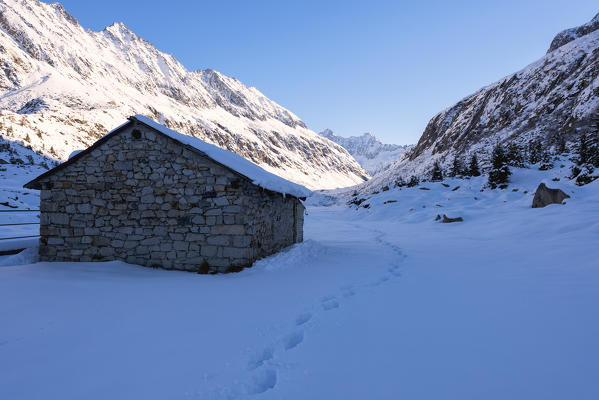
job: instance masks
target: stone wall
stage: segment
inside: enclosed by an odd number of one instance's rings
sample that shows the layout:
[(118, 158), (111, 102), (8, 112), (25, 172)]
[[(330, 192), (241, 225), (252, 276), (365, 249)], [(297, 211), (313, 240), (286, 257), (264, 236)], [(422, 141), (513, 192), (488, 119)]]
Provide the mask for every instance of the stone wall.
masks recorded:
[[(296, 198), (266, 191), (254, 185), (245, 178), (201, 155), (197, 151), (142, 125), (126, 128), (74, 162), (41, 180), (41, 222), (40, 259), (48, 261), (93, 261), (120, 260), (141, 265), (171, 269), (224, 271), (231, 267), (248, 266), (254, 261), (302, 239), (297, 224), (303, 225), (303, 206)], [(142, 136), (135, 139), (133, 129)]]

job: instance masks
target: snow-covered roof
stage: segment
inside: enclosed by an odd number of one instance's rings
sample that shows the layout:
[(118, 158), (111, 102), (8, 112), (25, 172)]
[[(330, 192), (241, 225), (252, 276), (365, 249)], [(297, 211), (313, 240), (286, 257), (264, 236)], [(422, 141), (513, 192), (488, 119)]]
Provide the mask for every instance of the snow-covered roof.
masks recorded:
[(216, 162), (251, 180), (254, 184), (267, 190), (302, 198), (308, 197), (312, 192), (303, 186), (287, 180), (267, 171), (248, 160), (230, 151), (223, 149), (194, 137), (188, 136), (172, 130), (142, 115), (136, 115), (103, 136), (90, 147), (82, 151), (74, 151), (67, 161), (39, 176), (23, 186), (33, 189), (40, 189), (39, 184), (40, 180), (75, 161), (85, 154), (90, 152), (131, 123), (136, 121), (181, 143), (192, 147)]
[(302, 198), (309, 196), (312, 192), (303, 186), (287, 180), (265, 170), (259, 166), (244, 158), (230, 151), (226, 150), (205, 142), (197, 138), (185, 135), (170, 129), (142, 115), (135, 115), (129, 119), (136, 120), (160, 132), (177, 141), (190, 146), (200, 151), (215, 161), (248, 178), (256, 185), (265, 189)]
[(116, 134), (132, 122), (136, 121), (145, 125), (183, 144), (188, 145), (204, 154), (214, 161), (251, 180), (254, 184), (267, 190), (302, 198), (308, 197), (312, 192), (303, 186), (287, 180), (267, 171), (248, 160), (230, 151), (223, 149), (194, 137), (188, 136), (172, 130), (142, 115), (136, 115), (129, 118), (129, 120), (106, 134), (87, 149), (73, 152), (67, 161), (24, 185), (26, 188), (39, 189), (39, 181), (49, 175), (73, 162)]

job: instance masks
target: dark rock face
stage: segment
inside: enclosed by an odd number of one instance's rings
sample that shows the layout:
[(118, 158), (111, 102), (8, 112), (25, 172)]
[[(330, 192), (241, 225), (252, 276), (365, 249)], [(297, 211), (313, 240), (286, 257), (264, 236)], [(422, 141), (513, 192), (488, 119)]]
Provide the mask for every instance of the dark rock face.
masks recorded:
[(547, 53), (551, 52), (564, 45), (582, 36), (586, 35), (599, 29), (599, 14), (597, 14), (591, 21), (581, 26), (575, 28), (571, 28), (563, 31), (556, 35), (551, 43), (550, 47), (547, 52)]
[(34, 98), (23, 105), (17, 112), (19, 114), (30, 114), (49, 109), (48, 104), (41, 98)]
[(541, 208), (546, 206), (550, 204), (562, 204), (563, 200), (571, 197), (559, 189), (553, 189), (546, 187), (545, 183), (540, 183), (535, 193), (532, 204), (532, 208)]

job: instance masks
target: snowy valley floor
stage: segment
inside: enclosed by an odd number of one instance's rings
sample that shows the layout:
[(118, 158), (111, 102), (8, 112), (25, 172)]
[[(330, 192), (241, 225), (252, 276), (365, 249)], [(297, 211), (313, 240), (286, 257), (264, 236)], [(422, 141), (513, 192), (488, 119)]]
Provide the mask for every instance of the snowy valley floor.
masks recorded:
[[(310, 204), (306, 221), (306, 241), (237, 274), (210, 276), (150, 269), (119, 263), (40, 263), (0, 268), (0, 399), (225, 399), (229, 398), (306, 399), (599, 399), (599, 181), (578, 189), (567, 182), (546, 180), (549, 187), (560, 187), (573, 197), (566, 204), (531, 210), (532, 193), (543, 176), (539, 171), (521, 170), (508, 190), (479, 192), (481, 180), (421, 184), (429, 189), (392, 189), (369, 198), (370, 209)], [(443, 224), (433, 221), (437, 213), (464, 217), (463, 223)]]

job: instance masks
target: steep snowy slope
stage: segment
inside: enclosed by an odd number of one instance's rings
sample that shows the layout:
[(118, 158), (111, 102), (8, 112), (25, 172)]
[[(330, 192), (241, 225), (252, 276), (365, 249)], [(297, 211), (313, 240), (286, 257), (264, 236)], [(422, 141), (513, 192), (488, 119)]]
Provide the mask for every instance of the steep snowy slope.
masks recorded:
[(384, 144), (376, 136), (371, 133), (365, 133), (360, 136), (345, 137), (335, 134), (331, 129), (326, 129), (318, 134), (338, 144), (347, 150), (360, 164), (368, 173), (372, 176), (384, 170), (396, 160), (404, 152), (414, 146), (409, 145)]
[(99, 32), (86, 31), (59, 3), (48, 4), (35, 0), (0, 0), (0, 134), (6, 139), (28, 145), (42, 154), (63, 160), (74, 150), (89, 145), (103, 134), (121, 123), (130, 115), (143, 114), (173, 129), (202, 139), (240, 154), (272, 172), (311, 188), (340, 187), (362, 182), (367, 174), (345, 150), (309, 130), (297, 116), (267, 98), (255, 88), (247, 87), (237, 80), (212, 70), (188, 71), (173, 56), (160, 52), (150, 43), (137, 36), (121, 23), (116, 23)]
[(454, 154), (465, 156), (475, 152), (483, 161), (489, 157), (491, 147), (498, 141), (524, 143), (533, 138), (540, 139), (544, 147), (550, 147), (562, 137), (568, 141), (574, 141), (580, 132), (588, 129), (593, 116), (599, 108), (599, 14), (592, 21), (582, 27), (571, 29), (561, 33), (554, 39), (549, 52), (543, 57), (525, 68), (490, 85), (465, 98), (432, 118), (414, 149), (405, 153), (388, 170), (365, 185), (370, 188), (379, 187), (397, 178), (427, 174), (434, 161), (438, 160), (448, 168)]

